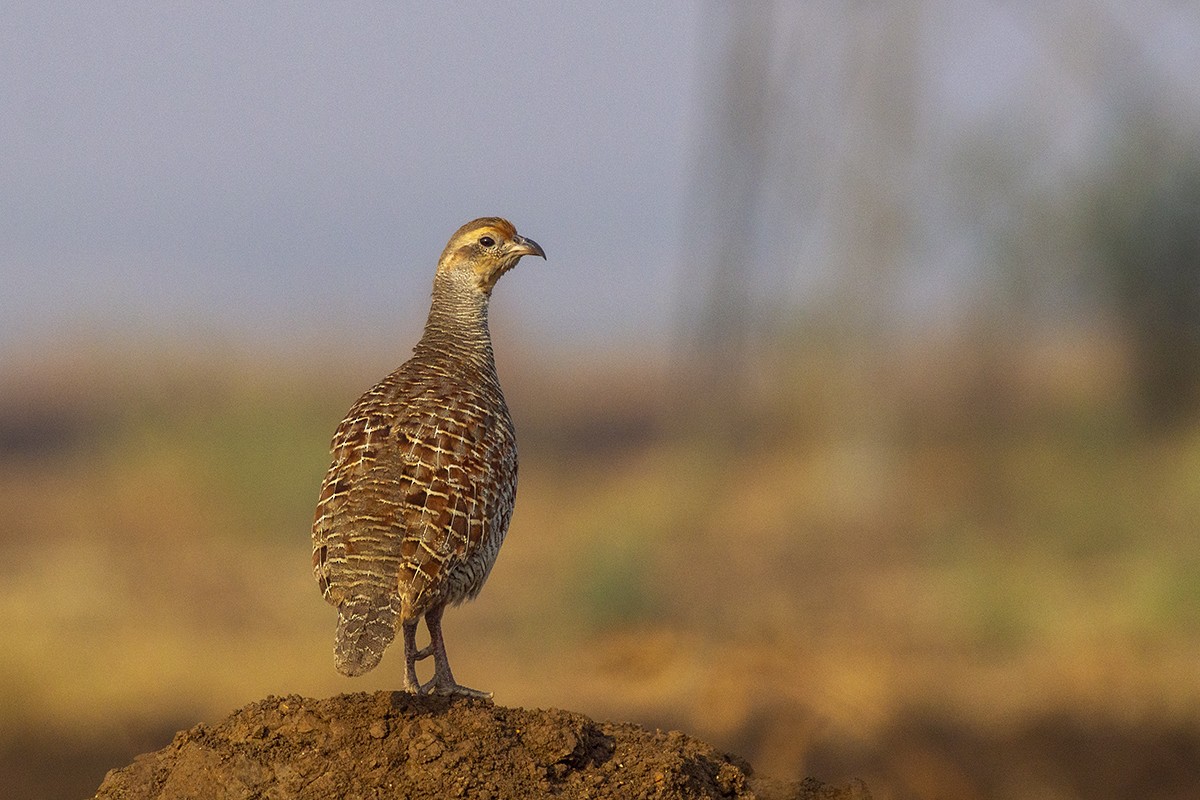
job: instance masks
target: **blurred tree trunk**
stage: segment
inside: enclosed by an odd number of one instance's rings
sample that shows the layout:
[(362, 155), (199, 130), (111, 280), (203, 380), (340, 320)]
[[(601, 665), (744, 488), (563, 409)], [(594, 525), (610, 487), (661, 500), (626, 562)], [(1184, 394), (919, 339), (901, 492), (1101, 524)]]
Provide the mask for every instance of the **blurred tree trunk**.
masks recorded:
[(709, 5), (703, 39), (714, 44), (720, 62), (709, 79), (715, 90), (703, 94), (715, 100), (704, 112), (687, 222), (686, 262), (679, 296), (684, 307), (680, 351), (684, 390), (690, 401), (674, 422), (703, 427), (731, 437), (743, 433), (739, 426), (753, 338), (762, 332), (750, 298), (750, 285), (758, 279), (757, 225), (762, 213), (762, 185), (770, 161), (769, 144), (775, 122), (770, 107), (769, 43), (776, 14), (774, 4), (721, 4)]
[(1133, 181), (1127, 179), (1110, 188), (1094, 223), (1102, 262), (1109, 275), (1111, 302), (1126, 331), (1132, 352), (1138, 419), (1148, 432), (1168, 432), (1194, 419), (1200, 400), (1200, 163), (1182, 163), (1166, 174), (1143, 168), (1131, 170)]
[(807, 331), (835, 352), (833, 381), (851, 386), (855, 401), (830, 407), (822, 424), (865, 445), (885, 436), (888, 394), (882, 390), (884, 349), (898, 283), (914, 256), (912, 173), (917, 142), (918, 59), (922, 4), (870, 7), (853, 4), (802, 4), (759, 2), (710, 4), (702, 39), (711, 45), (705, 96), (712, 99), (702, 118), (687, 228), (680, 336), (685, 393), (682, 422), (715, 443), (745, 443), (778, 436), (782, 410), (759, 402), (805, 369), (796, 363)]

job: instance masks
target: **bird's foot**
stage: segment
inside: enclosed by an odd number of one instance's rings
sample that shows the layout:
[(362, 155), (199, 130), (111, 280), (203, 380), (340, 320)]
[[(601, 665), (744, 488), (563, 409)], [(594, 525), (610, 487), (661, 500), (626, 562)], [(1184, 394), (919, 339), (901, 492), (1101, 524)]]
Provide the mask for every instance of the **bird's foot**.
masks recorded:
[(479, 690), (464, 686), (453, 681), (441, 680), (436, 676), (429, 681), (419, 687), (418, 693), (428, 695), (459, 696), (492, 700), (493, 692)]

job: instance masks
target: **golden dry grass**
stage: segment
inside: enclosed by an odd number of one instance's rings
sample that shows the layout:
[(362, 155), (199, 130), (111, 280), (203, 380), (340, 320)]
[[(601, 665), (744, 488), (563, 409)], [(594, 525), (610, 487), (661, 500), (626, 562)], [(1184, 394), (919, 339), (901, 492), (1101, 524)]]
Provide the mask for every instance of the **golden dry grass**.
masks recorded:
[[(448, 643), (459, 679), (491, 688), (501, 704), (574, 708), (590, 715), (678, 727), (743, 754), (767, 772), (793, 774), (857, 764), (852, 752), (876, 750), (898, 723), (917, 713), (1001, 737), (1054, 714), (1096, 725), (1197, 725), (1200, 614), (1200, 425), (1154, 441), (1130, 434), (1124, 415), (1123, 370), (1111, 347), (1065, 339), (998, 360), (966, 345), (928, 347), (894, 356), (863, 428), (855, 384), (828, 353), (806, 352), (745, 410), (746, 419), (778, 423), (770, 435), (751, 435), (735, 447), (689, 422), (692, 410), (668, 378), (596, 362), (583, 371), (566, 362), (501, 364), (522, 442), (521, 495), (509, 540), (482, 597), (447, 616)], [(46, 447), (18, 443), (0, 456), (0, 543), (8, 557), (0, 602), (6, 630), (0, 661), (0, 746), (37, 730), (85, 740), (140, 724), (212, 719), (267, 693), (325, 694), (393, 687), (399, 680), (394, 654), (364, 680), (343, 680), (331, 667), (333, 613), (319, 597), (310, 575), (308, 527), (330, 432), (356, 393), (377, 377), (366, 367), (265, 366), (192, 353), (111, 353), (52, 359), (9, 370), (2, 398), (3, 433), (44, 426)], [(874, 772), (876, 797), (903, 797), (970, 783), (975, 776), (939, 752), (892, 745), (896, 762)]]

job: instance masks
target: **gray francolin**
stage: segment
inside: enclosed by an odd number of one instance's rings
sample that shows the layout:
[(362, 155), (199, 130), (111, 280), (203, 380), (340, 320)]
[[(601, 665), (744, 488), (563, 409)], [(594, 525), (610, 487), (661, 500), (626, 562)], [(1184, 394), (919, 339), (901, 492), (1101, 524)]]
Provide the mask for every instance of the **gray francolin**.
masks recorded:
[[(480, 218), (464, 225), (451, 237), (437, 264), (429, 319), (412, 357), (355, 402), (332, 438), (332, 462), (322, 486), (313, 524), (313, 569), (324, 598), (338, 609), (334, 665), (346, 676), (360, 675), (375, 667), (400, 627), (405, 651), (404, 689), (411, 692), (483, 695), (454, 681), (440, 627), (445, 608), (476, 597), (488, 576), (511, 521), (517, 482), (517, 455), (513, 425), (497, 377), (487, 319), (490, 294), (499, 277), (526, 255), (546, 256), (539, 244), (518, 234), (512, 224), (501, 218)], [(416, 662), (429, 656), (434, 658), (434, 676), (422, 686), (417, 679)], [(423, 616), (429, 633), (430, 645), (416, 649), (417, 624)]]

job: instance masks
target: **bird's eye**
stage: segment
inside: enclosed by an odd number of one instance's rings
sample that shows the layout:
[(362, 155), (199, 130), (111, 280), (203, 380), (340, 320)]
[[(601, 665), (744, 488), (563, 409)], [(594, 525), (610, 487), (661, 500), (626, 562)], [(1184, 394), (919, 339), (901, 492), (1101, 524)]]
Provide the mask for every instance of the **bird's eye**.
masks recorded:
[(484, 247), (491, 247), (495, 245), (495, 241), (492, 237), (488, 236), (484, 236), (479, 239), (480, 246), (481, 245)]

